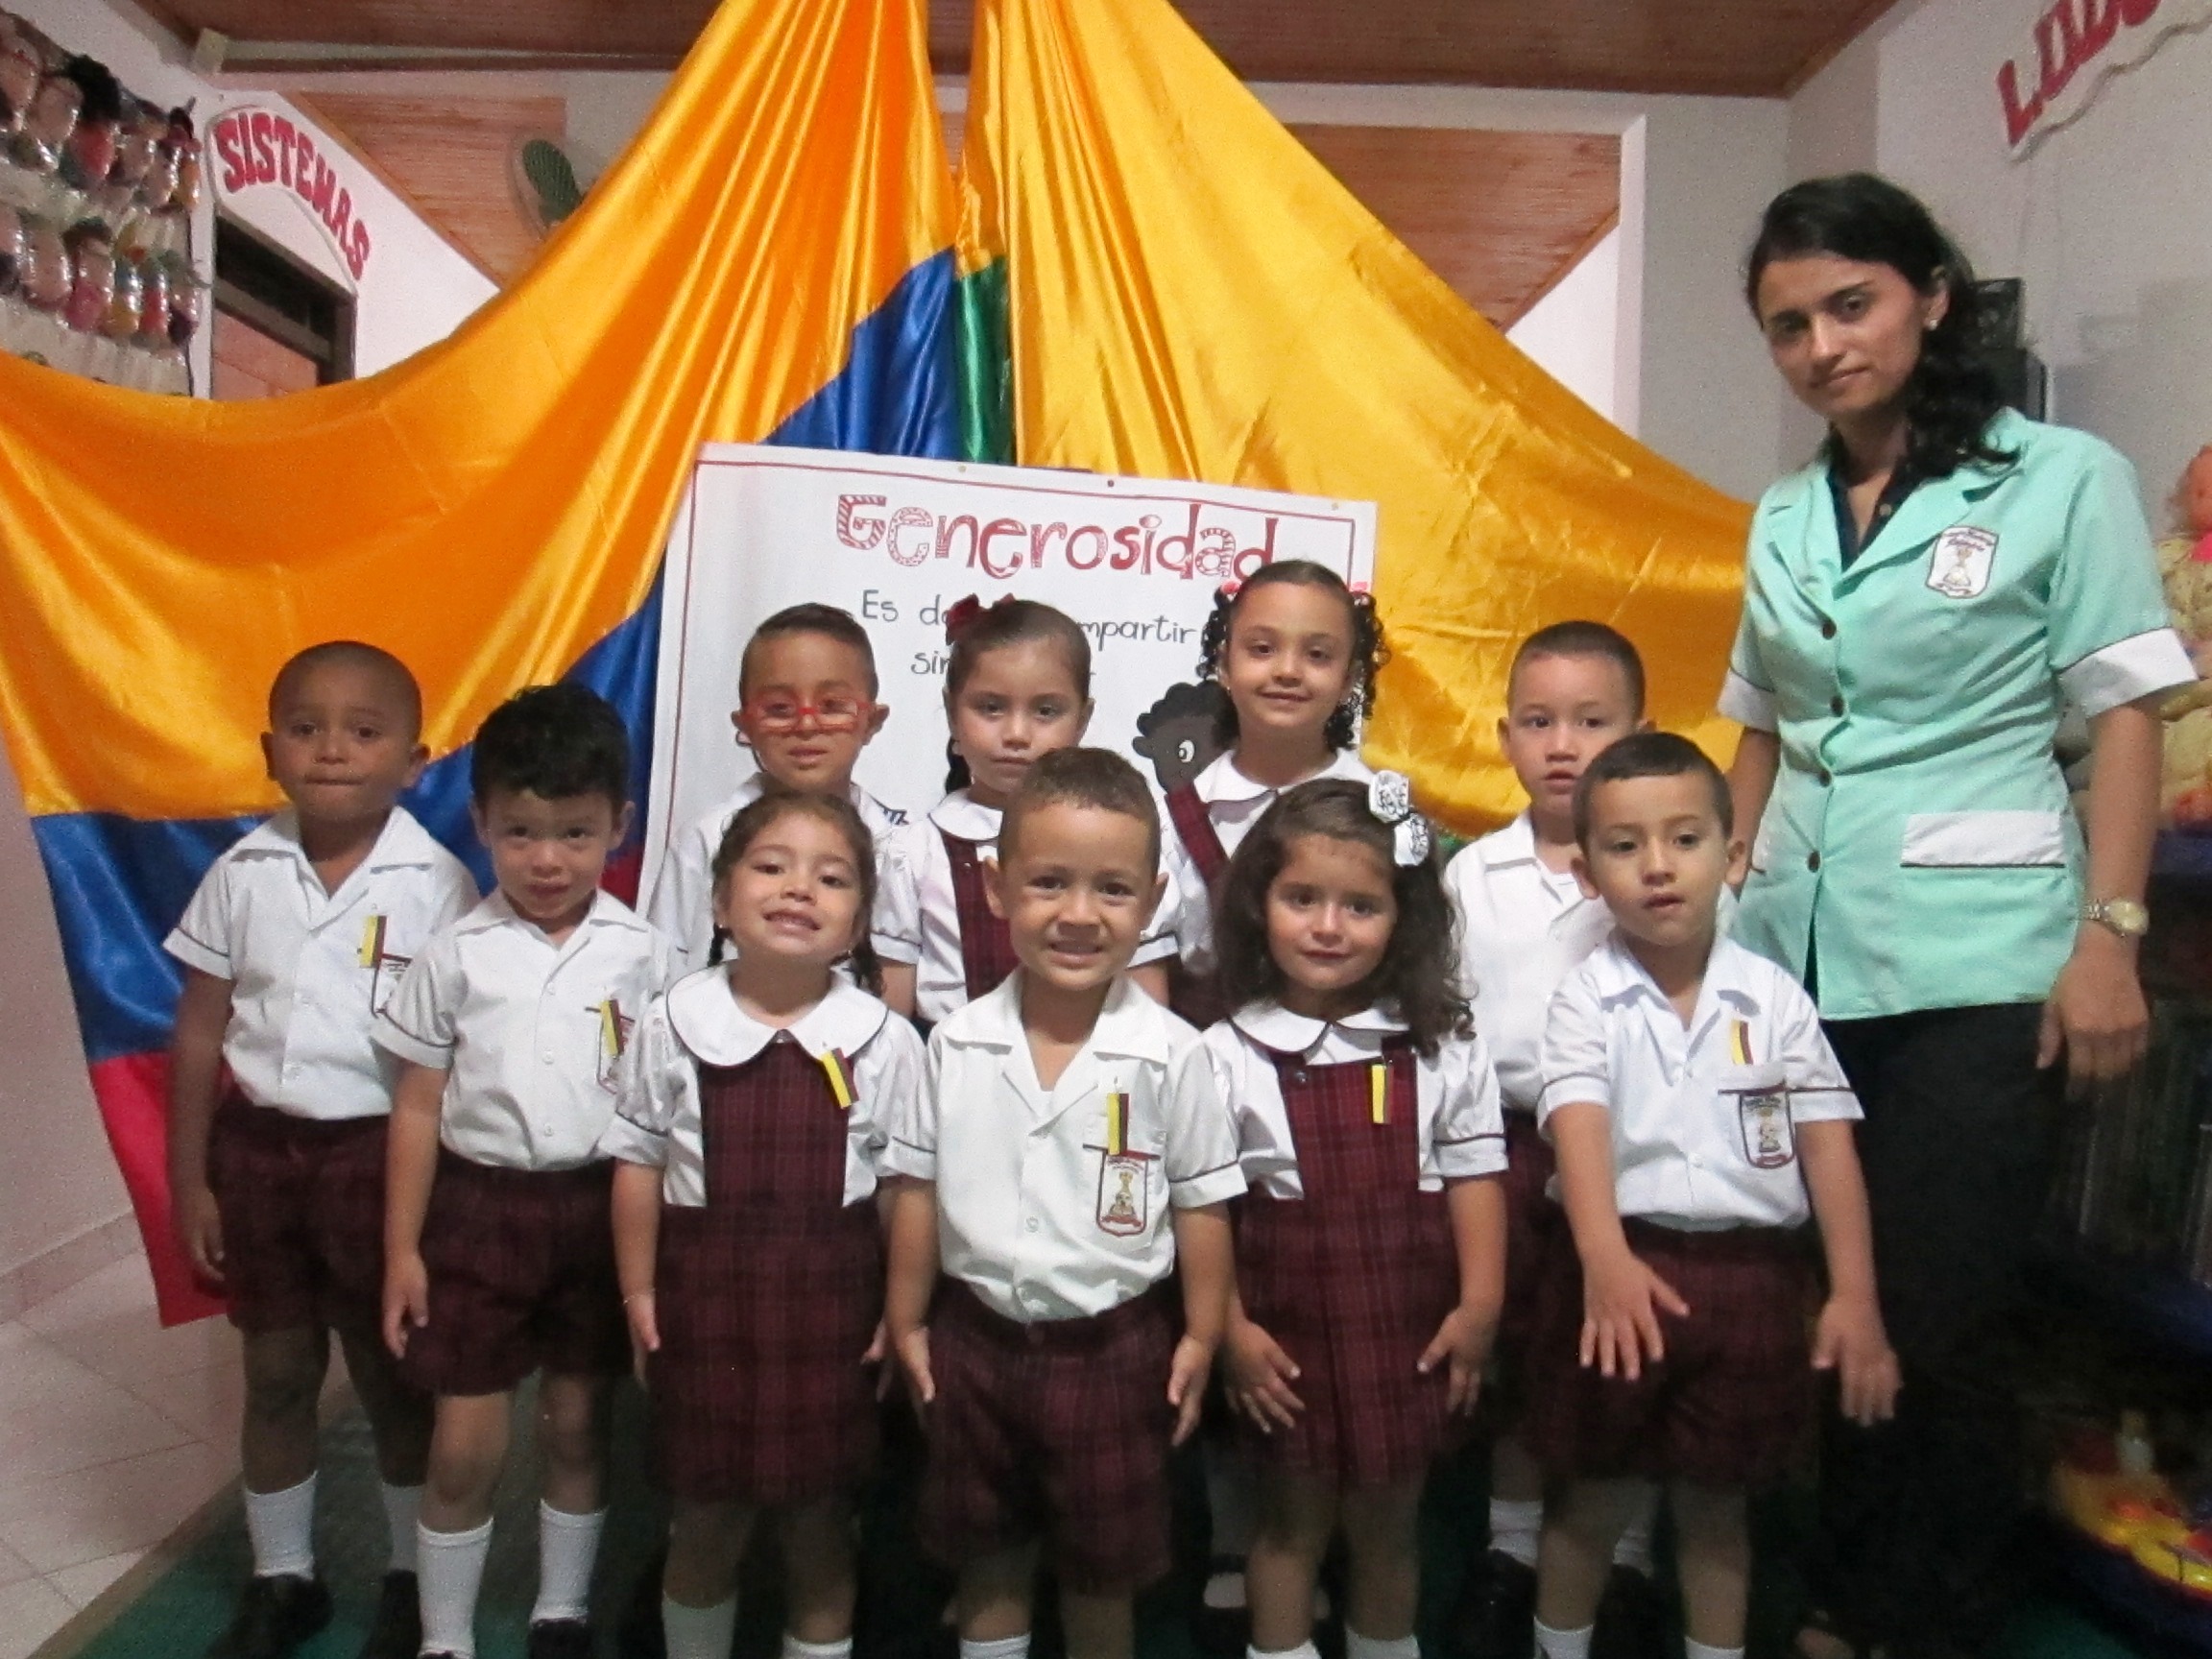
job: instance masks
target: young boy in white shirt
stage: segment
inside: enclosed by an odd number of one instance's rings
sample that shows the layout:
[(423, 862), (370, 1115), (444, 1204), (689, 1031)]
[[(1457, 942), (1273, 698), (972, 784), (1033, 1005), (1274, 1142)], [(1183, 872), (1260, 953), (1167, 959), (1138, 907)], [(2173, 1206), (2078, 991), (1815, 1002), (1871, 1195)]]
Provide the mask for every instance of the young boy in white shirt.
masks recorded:
[[(1554, 1166), (1550, 1146), (1537, 1132), (1538, 1055), (1547, 1006), (1564, 978), (1612, 928), (1610, 915), (1575, 882), (1575, 787), (1593, 757), (1644, 722), (1645, 669), (1634, 643), (1603, 622), (1570, 620), (1543, 627), (1522, 642), (1511, 664), (1498, 739), (1530, 804), (1512, 823), (1460, 851), (1443, 878), (1458, 914), (1463, 985), (1479, 1032), (1499, 1073), (1506, 1132), (1506, 1297), (1496, 1346), (1502, 1385), (1492, 1396), (1488, 1554), (1471, 1570), (1454, 1623), (1471, 1659), (1523, 1659), (1532, 1639), (1537, 1552), (1543, 1519), (1544, 1477), (1519, 1430), (1527, 1401), (1526, 1356), (1546, 1255), (1559, 1245), (1556, 1207), (1545, 1195)], [(1654, 1490), (1624, 1526), (1599, 1623), (1607, 1632), (1599, 1647), (1616, 1659), (1658, 1659), (1659, 1603), (1649, 1575)]]
[[(922, 1536), (960, 1574), (956, 1606), (963, 1659), (1019, 1659), (1028, 1651), (1033, 1580), (1042, 1543), (1050, 1540), (1070, 1659), (1131, 1659), (1133, 1592), (1168, 1567), (1167, 1450), (1191, 1432), (1227, 1313), (1232, 1273), (1226, 1202), (1244, 1190), (1234, 1125), (1216, 1092), (1198, 1033), (1134, 986), (1125, 971), (1163, 891), (1159, 822), (1149, 790), (1130, 763), (1106, 751), (1069, 747), (1031, 766), (1003, 816), (988, 894), (1009, 927), (1021, 968), (994, 991), (951, 1015), (931, 1035), (928, 1090), (894, 1114), (886, 1165), (901, 1180), (894, 1195), (886, 1326), (925, 1414), (930, 1450), (922, 1501)], [(1179, 1269), (1180, 1319), (1166, 1282)]]
[[(1587, 767), (1575, 794), (1579, 880), (1612, 913), (1616, 933), (1569, 976), (1551, 1005), (1542, 1048), (1541, 1127), (1556, 1147), (1557, 1188), (1575, 1247), (1551, 1257), (1533, 1335), (1530, 1442), (1565, 1497), (1547, 1516), (1540, 1553), (1536, 1639), (1543, 1659), (1585, 1659), (1615, 1538), (1642, 1481), (1668, 1482), (1685, 1611), (1685, 1659), (1741, 1659), (1750, 1569), (1745, 1495), (1786, 1469), (1811, 1418), (1815, 1369), (1839, 1375), (1841, 1410), (1862, 1424), (1890, 1415), (1899, 1380), (1877, 1303), (1865, 1192), (1853, 1139), (1859, 1108), (1808, 996), (1781, 968), (1717, 934), (1720, 893), (1745, 868), (1725, 779), (1692, 742), (1669, 733), (1642, 733), (1614, 743)], [(1828, 1294), (1810, 1342), (1803, 1318), (1810, 1262), (1796, 1230), (1817, 1219)]]
[(185, 967), (170, 1053), (169, 1166), (175, 1224), (195, 1269), (224, 1288), (245, 1350), (244, 1483), (254, 1575), (209, 1659), (280, 1659), (330, 1620), (330, 1595), (315, 1573), (313, 1538), (320, 1397), (334, 1330), (373, 1429), (391, 1534), (392, 1557), (362, 1659), (412, 1659), (418, 1644), (414, 1540), (430, 1431), (430, 1400), (402, 1382), (377, 1337), (390, 1069), (370, 1038), (373, 1020), (416, 952), (476, 900), (472, 878), (396, 801), (422, 771), (420, 689), (404, 663), (371, 645), (338, 640), (310, 647), (286, 661), (272, 685), (263, 748), (270, 775), (291, 803), (217, 859), (165, 946)]
[(881, 730), (890, 709), (877, 699), (879, 687), (872, 644), (863, 625), (837, 606), (812, 603), (787, 607), (757, 626), (740, 658), (739, 706), (730, 715), (739, 745), (752, 750), (757, 768), (733, 794), (678, 832), (668, 847), (646, 908), (649, 919), (677, 950), (685, 969), (698, 969), (709, 961), (713, 935), (711, 862), (732, 818), (769, 787), (848, 797), (879, 847), (891, 831), (906, 822), (906, 813), (881, 803), (852, 778), (860, 752)]
[(490, 1545), (492, 1498), (507, 1453), (512, 1390), (537, 1371), (541, 1485), (539, 1593), (529, 1631), (529, 1659), (589, 1659), (588, 1592), (603, 1522), (606, 1387), (629, 1366), (629, 1336), (615, 1279), (611, 1222), (613, 1164), (596, 1150), (613, 1118), (619, 1060), (636, 1022), (669, 979), (673, 952), (643, 920), (598, 887), (607, 861), (629, 829), (627, 735), (614, 709), (584, 686), (562, 685), (525, 689), (488, 717), (472, 746), (472, 817), (492, 858), (498, 890), (431, 942), (378, 1020), (375, 1039), (402, 1062), (394, 1107), (385, 1243), (384, 1336), (406, 1372), (436, 1397), (437, 1421), (419, 1538), (423, 1653), (474, 1659), (473, 1611)]

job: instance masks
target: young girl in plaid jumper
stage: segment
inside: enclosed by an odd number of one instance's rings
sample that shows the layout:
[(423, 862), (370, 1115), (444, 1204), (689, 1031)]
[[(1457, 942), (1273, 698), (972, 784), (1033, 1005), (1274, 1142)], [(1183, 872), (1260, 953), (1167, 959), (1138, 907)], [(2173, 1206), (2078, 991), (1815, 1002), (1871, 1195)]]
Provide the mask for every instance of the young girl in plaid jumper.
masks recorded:
[(788, 1606), (785, 1656), (841, 1659), (850, 1653), (854, 1589), (851, 1498), (873, 1462), (877, 1429), (874, 1390), (862, 1360), (881, 1358), (882, 1250), (874, 1194), (891, 1104), (922, 1084), (923, 1048), (912, 1027), (863, 988), (876, 980), (865, 926), (874, 884), (871, 836), (845, 798), (777, 795), (751, 803), (732, 820), (712, 862), (714, 921), (737, 954), (685, 977), (650, 1008), (626, 1061), (614, 1122), (601, 1148), (618, 1160), (613, 1200), (616, 1257), (633, 1342), (653, 1403), (655, 1464), (674, 1502), (661, 1611), (669, 1659), (728, 1659), (736, 1621), (736, 1566), (755, 1518), (767, 1507), (782, 1510)]
[(1369, 783), (1325, 779), (1287, 789), (1259, 821), (1231, 861), (1215, 916), (1221, 981), (1237, 1011), (1204, 1036), (1217, 1082), (1236, 1118), (1248, 1194), (1237, 1207), (1237, 1291), (1223, 1351), (1227, 1387), (1260, 1475), (1260, 1525), (1247, 1568), (1254, 1655), (1318, 1659), (1311, 1639), (1315, 1573), (1339, 1525), (1349, 1551), (1347, 1659), (1415, 1659), (1416, 1513), (1425, 1474), (1457, 1418), (1471, 1412), (1503, 1300), (1504, 1148), (1498, 1082), (1456, 983), (1456, 946), (1428, 826), (1412, 812), (1405, 778), (1387, 773)]
[[(1003, 809), (1032, 764), (1047, 753), (1080, 743), (1092, 712), (1090, 642), (1075, 621), (1050, 605), (1005, 595), (987, 607), (972, 595), (950, 608), (945, 625), (950, 651), (945, 697), (951, 762), (945, 798), (923, 819), (887, 835), (873, 925), (875, 949), (883, 965), (885, 1001), (927, 1029), (1000, 984), (1017, 966), (1005, 921), (991, 914), (985, 895), (983, 864), (993, 857)], [(1172, 897), (1161, 904), (1133, 959), (1132, 974), (1142, 987), (1166, 999), (1166, 959), (1174, 955)]]

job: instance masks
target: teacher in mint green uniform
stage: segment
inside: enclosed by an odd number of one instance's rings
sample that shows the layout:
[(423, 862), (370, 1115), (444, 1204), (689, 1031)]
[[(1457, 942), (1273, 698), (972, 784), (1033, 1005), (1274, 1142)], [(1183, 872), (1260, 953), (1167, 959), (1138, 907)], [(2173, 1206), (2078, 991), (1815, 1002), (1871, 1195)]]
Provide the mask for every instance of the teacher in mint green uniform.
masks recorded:
[[(1829, 1413), (1811, 1611), (1797, 1644), (1811, 1659), (1870, 1651), (1933, 1658), (1982, 1653), (2007, 1613), (2019, 1514), (2018, 1425), (2011, 1362), (2022, 1335), (2024, 1262), (2044, 1194), (2058, 1094), (2124, 1074), (2139, 1059), (2148, 1019), (2135, 966), (2157, 796), (2160, 693), (2195, 678), (2167, 616), (2133, 469), (2104, 442), (2006, 411), (1976, 342), (1976, 298), (1967, 265), (1918, 202), (1885, 180), (1857, 175), (1794, 185), (1769, 205), (1748, 264), (1748, 297), (1779, 373), (1830, 429), (1815, 463), (1767, 492), (1750, 532), (1744, 612), (1719, 708), (1746, 728), (1730, 779), (1753, 851), (1735, 935), (1805, 979), (1866, 1113), (1861, 1132), (1881, 1311), (1905, 1371), (1895, 1420), (1861, 1430)], [(2083, 821), (2076, 818), (2052, 750), (2060, 709), (2070, 703), (2091, 723), (2094, 778)]]

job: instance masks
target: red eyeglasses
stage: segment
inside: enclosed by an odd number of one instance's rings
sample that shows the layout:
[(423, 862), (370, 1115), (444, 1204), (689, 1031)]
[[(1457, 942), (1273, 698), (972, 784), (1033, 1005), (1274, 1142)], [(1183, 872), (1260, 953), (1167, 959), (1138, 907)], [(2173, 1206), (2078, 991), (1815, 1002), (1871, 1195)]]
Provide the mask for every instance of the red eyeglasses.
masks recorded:
[(745, 704), (742, 710), (749, 725), (768, 734), (787, 734), (799, 729), (801, 725), (810, 719), (817, 731), (828, 734), (857, 731), (876, 706), (872, 701), (830, 695), (814, 704), (784, 697), (768, 697)]

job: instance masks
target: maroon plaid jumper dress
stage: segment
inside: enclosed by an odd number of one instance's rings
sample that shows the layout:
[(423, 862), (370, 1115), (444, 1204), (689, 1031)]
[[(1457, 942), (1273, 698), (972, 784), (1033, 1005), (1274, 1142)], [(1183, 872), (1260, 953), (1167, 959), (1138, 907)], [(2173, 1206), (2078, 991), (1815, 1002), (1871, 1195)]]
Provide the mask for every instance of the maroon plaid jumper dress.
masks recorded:
[(939, 830), (949, 857), (968, 998), (978, 999), (1001, 984), (1019, 966), (1007, 922), (994, 914), (989, 905), (979, 854), (982, 843)]
[(882, 1253), (875, 1206), (843, 1200), (850, 1119), (838, 1105), (820, 1062), (781, 1032), (743, 1066), (698, 1066), (707, 1185), (706, 1205), (662, 1208), (656, 1277), (656, 1309), (661, 1346), (648, 1363), (657, 1469), (668, 1491), (687, 1501), (784, 1504), (849, 1489), (866, 1475), (876, 1452), (877, 1420), (871, 1374), (860, 1363), (882, 1310)]
[[(1230, 860), (1204, 803), (1191, 784), (1184, 783), (1166, 792), (1165, 798), (1169, 823), (1204, 880), (1209, 907), (1214, 902)], [(1201, 1031), (1227, 1017), (1229, 1011), (1213, 974), (1196, 974), (1178, 961), (1170, 973), (1170, 1009)]]
[(1374, 1123), (1369, 1062), (1310, 1066), (1294, 1055), (1273, 1054), (1305, 1194), (1302, 1199), (1274, 1199), (1256, 1190), (1238, 1202), (1237, 1268), (1247, 1316), (1270, 1334), (1300, 1369), (1292, 1387), (1306, 1406), (1294, 1429), (1245, 1434), (1257, 1456), (1363, 1488), (1419, 1476), (1451, 1440), (1446, 1366), (1420, 1375), (1415, 1364), (1459, 1299), (1457, 1260), (1445, 1194), (1419, 1190), (1417, 1062), (1410, 1042), (1394, 1038), (1382, 1050), (1388, 1070), (1386, 1122)]

